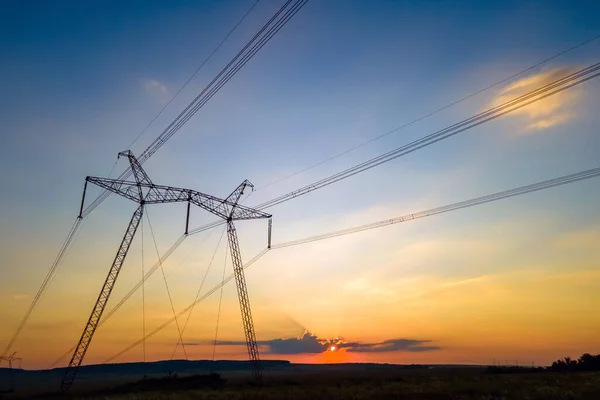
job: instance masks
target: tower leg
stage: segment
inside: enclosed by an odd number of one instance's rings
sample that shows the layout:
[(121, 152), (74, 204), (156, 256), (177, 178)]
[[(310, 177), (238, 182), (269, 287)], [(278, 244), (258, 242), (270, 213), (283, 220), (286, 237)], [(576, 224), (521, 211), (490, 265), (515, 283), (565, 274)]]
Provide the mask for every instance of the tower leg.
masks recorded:
[(68, 366), (61, 384), (61, 390), (68, 390), (74, 381), (79, 367), (83, 361), (85, 355), (90, 344), (103, 312), (115, 284), (120, 271), (143, 215), (144, 204), (137, 208), (132, 217), (104, 284), (84, 330)]
[(250, 304), (245, 279), (242, 260), (238, 242), (237, 233), (232, 221), (227, 221), (227, 227), (228, 237), (238, 294), (248, 353), (253, 372), (253, 376), (256, 381), (262, 380), (262, 374), (258, 349), (251, 312)]

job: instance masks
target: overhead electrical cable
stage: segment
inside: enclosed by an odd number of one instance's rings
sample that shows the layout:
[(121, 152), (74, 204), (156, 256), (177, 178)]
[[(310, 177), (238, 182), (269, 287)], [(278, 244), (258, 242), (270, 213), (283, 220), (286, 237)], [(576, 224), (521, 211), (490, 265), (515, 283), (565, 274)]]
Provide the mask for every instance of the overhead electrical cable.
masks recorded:
[[(220, 246), (223, 237), (225, 232), (225, 228), (223, 228), (222, 232), (216, 247), (213, 253), (202, 280), (200, 284), (194, 299), (194, 303), (198, 298), (204, 285), (207, 276), (210, 270), (216, 254)], [(193, 306), (187, 315), (182, 331), (182, 337), (188, 325), (190, 319), (193, 312)], [(173, 359), (178, 348), (179, 342), (177, 342), (171, 356), (171, 360)]]
[[(223, 290), (224, 284), (220, 288), (220, 293), (218, 306), (217, 317), (216, 321), (215, 334), (213, 346), (213, 350), (212, 359), (213, 363), (211, 365), (211, 373), (215, 372), (214, 371), (214, 366), (216, 351), (218, 335), (219, 324), (220, 320), (221, 308), (222, 304)], [(227, 256), (225, 256), (224, 260), (222, 278), (221, 282), (225, 281), (226, 268), (227, 262)], [(227, 249), (228, 245), (226, 248), (226, 255), (227, 253)]]
[[(146, 284), (142, 283), (142, 324), (143, 338), (146, 334), (146, 324), (145, 301), (145, 285)], [(142, 261), (141, 265), (142, 273), (142, 279), (143, 281), (145, 276), (144, 265), (144, 229), (143, 218), (141, 224), (141, 255)], [(142, 346), (143, 348), (143, 362), (146, 362), (146, 343), (144, 339)]]
[[(511, 189), (436, 208), (379, 221), (346, 229), (277, 244), (271, 246), (271, 250), (286, 248), (316, 241), (328, 239), (400, 223), (457, 210), (525, 194), (600, 176), (600, 167), (592, 169)], [(182, 315), (195, 305), (203, 301), (233, 279), (233, 273), (214, 287), (205, 294), (179, 313), (178, 317)], [(123, 350), (109, 358), (103, 363), (108, 363), (139, 345), (142, 341), (138, 340)], [(146, 336), (146, 340), (172, 323), (176, 318), (171, 318)], [(245, 270), (269, 251), (268, 247), (243, 266)]]
[[(600, 75), (600, 63), (596, 63), (527, 93), (445, 128), (390, 151), (353, 166), (342, 171), (303, 187), (260, 204), (252, 207), (261, 210), (266, 209), (327, 186), (403, 156), (468, 130), (490, 121), (515, 111), (560, 92), (593, 79)], [(220, 225), (223, 221), (215, 221), (208, 224), (189, 231), (190, 235), (195, 234), (214, 227)]]
[(179, 340), (181, 340), (182, 348), (186, 360), (188, 359), (186, 350), (185, 349), (185, 345), (183, 341), (182, 334), (176, 314), (170, 290), (169, 288), (164, 270), (159, 252), (156, 241), (152, 226), (150, 220), (148, 212), (146, 210), (146, 214), (149, 226), (156, 252), (165, 285), (171, 308), (172, 312), (174, 316), (179, 337)]
[[(132, 297), (135, 293), (152, 275), (160, 266), (162, 262), (163, 265), (167, 259), (183, 242), (188, 235), (184, 234), (173, 244), (145, 275), (144, 278), (137, 282), (127, 294), (104, 316), (99, 325), (100, 326), (104, 323), (127, 301)], [(182, 263), (203, 243), (212, 235), (212, 230), (208, 235), (203, 238), (198, 244), (186, 257), (182, 262)]]
[(491, 108), (474, 116), (388, 152), (313, 183), (256, 206), (253, 208), (263, 209), (273, 206), (347, 178), (356, 174), (367, 170), (443, 140), (522, 108), (550, 96), (592, 79), (600, 75), (600, 63), (596, 63), (573, 73), (502, 104)]
[(67, 246), (64, 254), (61, 260), (53, 272), (51, 277), (46, 286), (50, 285), (57, 275), (59, 271), (60, 271), (64, 264), (64, 260), (66, 260), (71, 252), (74, 246), (77, 242), (84, 227), (85, 227), (86, 221), (84, 218), (81, 223), (76, 227), (75, 232), (73, 236), (70, 240), (71, 240), (71, 245)]
[(286, 180), (324, 164), (365, 146), (389, 135), (404, 129), (421, 121), (489, 90), (497, 86), (512, 80), (517, 77), (533, 70), (557, 58), (586, 45), (600, 38), (600, 35), (597, 35), (549, 57), (529, 67), (493, 83), (483, 88), (471, 93), (448, 104), (425, 114), (402, 125), (345, 150), (281, 178), (275, 180), (256, 189), (257, 191)]
[[(141, 280), (136, 283), (133, 287), (110, 311), (103, 315), (103, 317), (99, 323), (98, 327), (102, 326), (106, 322), (133, 296), (160, 266), (160, 263), (164, 263), (168, 258), (183, 242), (188, 236), (184, 234), (175, 242), (144, 276)], [(76, 347), (75, 345), (53, 361), (49, 368), (53, 368), (60, 364), (63, 360), (72, 354)], [(207, 240), (211, 235), (213, 231), (211, 231), (198, 243), (198, 247)], [(191, 252), (186, 258), (190, 256)]]
[[(234, 275), (231, 274), (222, 282), (210, 290), (187, 307), (178, 313), (176, 317), (178, 318), (182, 316), (186, 313), (193, 307), (212, 295), (224, 285), (234, 279)], [(141, 343), (141, 339), (140, 339), (123, 350), (107, 359), (104, 363), (108, 363), (137, 346)], [(156, 334), (176, 320), (176, 318), (171, 318), (153, 331), (146, 335), (146, 340)], [(244, 265), (244, 269), (246, 269), (261, 258), (268, 252), (267, 247)]]
[[(53, 279), (57, 272), (63, 264), (64, 260), (70, 251), (73, 243), (79, 235), (83, 226), (85, 223), (85, 219), (77, 217), (58, 254), (51, 266), (47, 274), (32, 301), (24, 316), (17, 327), (5, 349), (1, 356), (5, 356), (14, 344), (27, 321), (39, 302), (49, 284)], [(114, 171), (117, 163), (116, 161), (109, 173), (109, 177)]]
[(177, 91), (155, 116), (136, 137), (127, 148), (130, 149), (150, 127), (162, 114), (175, 99), (195, 77), (206, 64), (223, 45), (239, 26), (246, 18), (261, 0), (256, 0), (241, 18), (225, 36), (206, 58)]
[[(165, 129), (144, 151), (137, 159), (141, 165), (150, 158), (161, 147), (203, 106), (267, 43), (272, 39), (305, 4), (309, 0), (295, 0), (291, 6), (292, 0), (288, 0), (237, 54), (200, 93)], [(82, 215), (86, 216), (110, 195), (110, 191), (105, 191), (87, 206)], [(132, 172), (129, 167), (117, 178), (123, 180), (130, 176)]]
[(383, 220), (350, 228), (339, 230), (295, 240), (272, 245), (271, 250), (279, 249), (337, 237), (394, 224), (422, 218), (457, 210), (512, 197), (571, 183), (600, 176), (600, 167), (564, 176), (492, 194), (423, 211)]
[(44, 292), (48, 284), (51, 280), (56, 270), (62, 262), (65, 255), (68, 249), (69, 244), (76, 234), (82, 222), (81, 218), (77, 218), (70, 230), (68, 235), (59, 252), (37, 292), (23, 317), (1, 355), (4, 356), (9, 352), (15, 342), (30, 316), (36, 307)]
[(144, 284), (157, 269), (161, 268), (164, 263), (167, 259), (182, 243), (187, 237), (187, 235), (182, 235), (164, 254), (162, 257), (160, 257), (150, 270), (148, 270), (144, 276), (114, 307), (107, 313), (105, 315), (100, 322), (99, 325), (100, 326), (108, 320), (132, 295), (144, 285)]

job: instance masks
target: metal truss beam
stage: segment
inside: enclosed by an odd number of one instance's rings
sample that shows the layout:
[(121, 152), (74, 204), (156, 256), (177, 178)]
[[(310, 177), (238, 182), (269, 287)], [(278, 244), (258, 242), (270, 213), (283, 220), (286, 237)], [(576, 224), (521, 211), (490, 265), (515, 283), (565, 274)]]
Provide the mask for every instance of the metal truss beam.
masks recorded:
[(144, 206), (142, 203), (133, 214), (109, 272), (102, 288), (76, 348), (70, 361), (61, 384), (61, 390), (66, 390), (71, 387), (75, 379), (78, 369), (82, 363), (103, 313), (111, 293), (113, 289), (126, 257), (131, 244), (143, 215)]
[(235, 205), (237, 205), (240, 199), (243, 194), (246, 187), (250, 187), (253, 191), (254, 186), (246, 179), (224, 200), (232, 203)]
[(272, 217), (271, 215), (254, 209), (237, 204), (238, 196), (235, 202), (227, 199), (222, 199), (193, 190), (168, 186), (152, 184), (148, 184), (104, 178), (94, 177), (87, 177), (86, 181), (120, 195), (133, 201), (139, 202), (140, 195), (138, 191), (141, 189), (143, 198), (146, 204), (155, 204), (181, 202), (189, 202), (203, 209), (224, 219), (241, 220), (259, 219)]
[(126, 156), (129, 160), (131, 169), (135, 178), (136, 182), (148, 185), (152, 185), (152, 182), (144, 170), (141, 165), (130, 150), (129, 150), (118, 153), (118, 158), (122, 156)]
[(252, 368), (253, 378), (257, 381), (261, 381), (262, 377), (262, 373), (258, 348), (251, 311), (247, 287), (246, 284), (241, 255), (238, 242), (237, 233), (232, 221), (227, 221), (227, 229), (229, 244), (237, 289), (244, 331), (250, 363)]

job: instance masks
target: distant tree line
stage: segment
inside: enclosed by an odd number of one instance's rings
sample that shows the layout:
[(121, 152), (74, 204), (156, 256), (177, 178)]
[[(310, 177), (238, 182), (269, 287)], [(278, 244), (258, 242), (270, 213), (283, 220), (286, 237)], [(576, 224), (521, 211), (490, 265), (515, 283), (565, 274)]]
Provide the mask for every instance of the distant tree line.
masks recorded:
[(564, 359), (555, 361), (549, 368), (550, 370), (558, 372), (577, 371), (600, 371), (600, 354), (596, 355), (592, 355), (588, 353), (581, 355), (578, 360), (573, 360), (569, 357), (565, 357)]
[(600, 354), (594, 355), (587, 353), (580, 356), (578, 360), (574, 360), (569, 357), (555, 361), (551, 366), (546, 368), (540, 367), (510, 366), (491, 366), (487, 367), (486, 372), (492, 374), (532, 373), (549, 371), (554, 372), (565, 372), (588, 371), (600, 371)]

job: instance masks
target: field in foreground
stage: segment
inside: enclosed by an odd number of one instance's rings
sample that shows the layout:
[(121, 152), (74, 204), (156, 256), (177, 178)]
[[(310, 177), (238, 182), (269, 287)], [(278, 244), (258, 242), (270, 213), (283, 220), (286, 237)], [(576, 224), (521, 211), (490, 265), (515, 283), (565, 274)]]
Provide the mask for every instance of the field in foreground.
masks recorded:
[(255, 387), (235, 380), (226, 382), (221, 387), (188, 390), (167, 388), (123, 394), (109, 393), (90, 395), (83, 397), (71, 397), (92, 400), (123, 400), (146, 399), (164, 400), (211, 399), (289, 399), (362, 399), (459, 400), (479, 399), (484, 400), (510, 400), (514, 399), (545, 400), (600, 400), (600, 373), (561, 373), (543, 372), (527, 374), (487, 374), (481, 369), (467, 369), (453, 368), (412, 371), (367, 371), (312, 373), (308, 372), (296, 373), (287, 372), (272, 375), (265, 380), (265, 386)]

